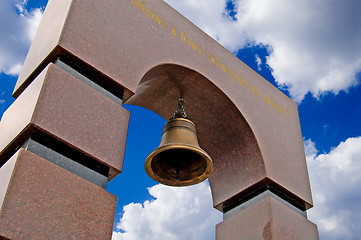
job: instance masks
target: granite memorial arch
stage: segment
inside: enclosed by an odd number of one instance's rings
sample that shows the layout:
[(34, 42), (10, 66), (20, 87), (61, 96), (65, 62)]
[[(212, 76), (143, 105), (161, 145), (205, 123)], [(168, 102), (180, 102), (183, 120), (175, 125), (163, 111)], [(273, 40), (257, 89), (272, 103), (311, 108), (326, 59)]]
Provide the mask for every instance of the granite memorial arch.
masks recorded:
[(306, 210), (313, 206), (297, 107), (294, 102), (203, 32), (161, 0), (138, 1), (134, 0), (50, 0), (21, 72), (13, 94), (17, 98), (1, 119), (0, 157), (1, 173), (6, 183), (1, 195), (0, 236), (6, 239), (17, 239), (42, 237), (50, 239), (89, 239), (89, 235), (97, 239), (107, 239), (111, 238), (116, 201), (116, 197), (104, 190), (106, 183), (121, 173), (129, 118), (129, 112), (122, 107), (123, 103), (136, 105), (149, 109), (167, 119), (173, 112), (180, 95), (184, 97), (190, 117), (196, 125), (201, 146), (211, 155), (215, 168), (209, 179), (215, 208), (224, 213), (224, 221), (216, 226), (216, 239), (318, 239), (317, 226), (306, 219)]

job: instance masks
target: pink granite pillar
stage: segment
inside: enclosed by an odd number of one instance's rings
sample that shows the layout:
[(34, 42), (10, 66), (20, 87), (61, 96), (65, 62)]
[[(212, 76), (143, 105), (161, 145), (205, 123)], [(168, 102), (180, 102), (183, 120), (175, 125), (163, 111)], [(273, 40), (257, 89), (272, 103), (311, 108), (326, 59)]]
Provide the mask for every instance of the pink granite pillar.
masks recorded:
[(121, 102), (110, 98), (104, 93), (95, 89), (90, 85), (54, 64), (50, 64), (19, 96), (4, 114), (0, 126), (0, 160), (1, 166), (0, 173), (2, 185), (0, 189), (0, 236), (9, 239), (110, 239), (112, 234), (116, 202), (116, 197), (105, 190), (107, 182), (121, 172), (129, 118), (129, 113), (121, 106)]
[(110, 239), (112, 235), (114, 216), (116, 205), (116, 197), (100, 187), (35, 154), (21, 148), (18, 152), (13, 155), (6, 164), (13, 165), (12, 172), (12, 176), (9, 183), (4, 201), (2, 203), (0, 219), (0, 235), (9, 239)]
[(254, 240), (258, 239), (267, 240), (318, 240), (318, 235), (317, 226), (313, 223), (307, 220), (307, 218), (287, 204), (284, 203), (271, 196), (268, 196), (235, 213), (216, 226), (216, 240)]

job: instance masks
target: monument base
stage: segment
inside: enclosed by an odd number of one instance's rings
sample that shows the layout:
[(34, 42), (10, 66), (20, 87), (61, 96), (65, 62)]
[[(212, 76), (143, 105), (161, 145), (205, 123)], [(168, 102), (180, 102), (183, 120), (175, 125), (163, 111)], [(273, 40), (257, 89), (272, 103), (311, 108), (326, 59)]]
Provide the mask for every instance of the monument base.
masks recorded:
[(267, 240), (319, 240), (317, 226), (311, 222), (304, 216), (287, 206), (273, 197), (269, 196), (227, 218), (216, 226), (216, 240), (254, 240), (258, 239)]
[[(5, 197), (0, 199), (1, 210), (0, 211), (0, 239), (111, 239), (117, 198), (102, 188), (24, 149), (19, 149), (1, 169), (8, 172), (8, 183)], [(6, 164), (10, 164), (7, 169)]]

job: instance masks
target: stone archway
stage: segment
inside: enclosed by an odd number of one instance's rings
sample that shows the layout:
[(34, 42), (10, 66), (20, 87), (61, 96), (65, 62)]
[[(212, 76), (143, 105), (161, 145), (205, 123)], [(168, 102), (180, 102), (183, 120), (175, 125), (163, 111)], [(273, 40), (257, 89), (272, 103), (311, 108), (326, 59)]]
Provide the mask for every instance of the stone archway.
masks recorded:
[[(4, 199), (0, 199), (5, 210), (1, 212), (0, 221), (9, 225), (0, 224), (0, 237), (18, 238), (40, 234), (67, 238), (96, 235), (98, 239), (109, 239), (115, 206), (115, 197), (100, 188), (122, 171), (122, 165), (129, 114), (122, 106), (123, 103), (138, 105), (150, 109), (166, 119), (172, 113), (180, 94), (185, 98), (188, 110), (198, 129), (198, 136), (202, 147), (213, 157), (215, 170), (210, 179), (214, 206), (224, 213), (225, 220), (217, 226), (217, 239), (317, 239), (317, 227), (307, 220), (305, 211), (313, 206), (297, 107), (295, 103), (220, 45), (161, 0), (140, 1), (136, 0), (51, 0), (48, 5), (23, 67), (13, 94), (17, 99), (4, 115), (0, 127), (0, 132), (4, 138), (0, 139), (0, 165), (9, 167), (14, 172), (7, 177), (9, 189)], [(73, 218), (78, 222), (69, 226), (66, 217), (62, 218), (58, 213), (75, 209), (78, 214)], [(25, 205), (38, 210), (40, 217), (33, 221), (31, 212), (27, 212), (29, 217), (21, 218)], [(33, 189), (36, 194), (36, 202), (32, 191), (27, 191), (28, 195), (18, 195), (19, 188)], [(54, 227), (46, 223), (50, 215), (58, 222)], [(93, 212), (81, 207), (84, 202), (89, 206), (95, 207)], [(45, 207), (50, 201), (45, 201), (43, 195), (54, 202), (51, 208)], [(96, 231), (99, 222), (105, 225), (102, 232)], [(86, 223), (90, 212), (94, 216), (92, 222)], [(20, 234), (16, 230), (21, 221), (23, 230)], [(44, 172), (55, 173), (43, 177)], [(103, 200), (109, 203), (105, 206), (101, 205)], [(63, 181), (73, 184), (58, 184)], [(39, 189), (39, 182), (45, 184)], [(78, 195), (86, 188), (84, 195)]]
[(162, 64), (151, 69), (144, 75), (140, 82), (135, 94), (128, 100), (124, 103), (136, 105), (149, 109), (166, 119), (171, 117), (180, 95), (184, 96), (186, 103), (186, 108), (197, 127), (198, 137), (202, 148), (206, 150), (211, 156), (214, 162), (214, 171), (210, 179), (210, 183), (214, 200), (214, 206), (219, 208), (222, 212), (225, 200), (229, 198), (229, 193), (239, 192), (250, 187), (256, 182), (260, 181), (266, 176), (265, 167), (257, 141), (249, 125), (235, 105), (232, 102), (223, 92), (207, 79), (199, 73), (183, 66), (172, 64)]

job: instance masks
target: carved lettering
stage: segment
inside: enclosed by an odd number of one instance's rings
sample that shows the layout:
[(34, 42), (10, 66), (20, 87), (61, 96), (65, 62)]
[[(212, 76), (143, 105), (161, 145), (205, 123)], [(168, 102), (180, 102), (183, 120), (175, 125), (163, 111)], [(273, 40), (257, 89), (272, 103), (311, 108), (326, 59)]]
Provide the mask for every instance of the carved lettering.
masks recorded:
[(187, 45), (190, 46), (192, 45), (192, 43), (190, 39), (187, 39)]
[(146, 15), (150, 17), (152, 19), (154, 19), (154, 13), (148, 8), (147, 7)]
[(161, 24), (161, 19), (157, 14), (156, 16), (156, 22), (159, 24)]
[(185, 42), (186, 41), (185, 32), (182, 32), (181, 39)]
[(241, 78), (238, 74), (237, 76), (237, 80), (241, 85), (242, 83), (244, 87), (247, 87), (247, 83), (245, 79), (241, 79)]
[(202, 55), (202, 49), (199, 45), (198, 47), (199, 51), (199, 55)]
[(216, 57), (216, 62), (215, 63), (218, 68), (220, 68), (220, 61), (218, 57)]
[(232, 78), (233, 76), (234, 80), (237, 80), (237, 76), (235, 72), (233, 70), (232, 72)]
[(195, 42), (193, 42), (192, 45), (192, 49), (196, 51), (197, 51), (197, 46)]
[(214, 65), (215, 63), (215, 59), (212, 55), (211, 57), (211, 61)]
[(231, 75), (231, 71), (227, 66), (227, 75), (231, 76), (229, 75)]
[(275, 104), (275, 109), (279, 112), (281, 113), (282, 111), (281, 107), (277, 104)]
[(274, 108), (275, 108), (275, 104), (273, 100), (270, 100), (271, 103), (271, 107)]
[(267, 103), (265, 104), (269, 104), (269, 100), (267, 96), (263, 95), (264, 99), (264, 101)]
[[(185, 43), (193, 50), (200, 55), (203, 55), (203, 51), (205, 51), (207, 60), (213, 65), (213, 64), (221, 70), (240, 84), (245, 88), (247, 88), (247, 83), (246, 79), (245, 79), (240, 76), (232, 69), (222, 63), (222, 60), (218, 57), (213, 56), (210, 52), (203, 50), (205, 49), (198, 44), (197, 45), (197, 41), (193, 41), (187, 37), (185, 32), (182, 32), (181, 36), (181, 40)], [(150, 19), (154, 20), (158, 25), (162, 25), (163, 29), (167, 29), (167, 22), (150, 9), (145, 7), (145, 2), (143, 1), (139, 2), (139, 0), (126, 0), (142, 12), (144, 12)], [(262, 92), (262, 98), (265, 103), (266, 104), (274, 109), (279, 113), (281, 113), (284, 117), (289, 111), (289, 110), (280, 106)], [(255, 95), (255, 96), (259, 96), (259, 91), (256, 87), (249, 83), (249, 91)], [(172, 26), (170, 33), (174, 36), (178, 36), (177, 35), (176, 27)]]
[(241, 84), (242, 84), (242, 80), (240, 76), (238, 74), (237, 77), (237, 81)]
[(139, 8), (143, 13), (145, 10), (145, 5), (144, 7), (145, 3), (146, 2), (141, 2), (139, 6)]
[(226, 72), (226, 68), (224, 64), (222, 62), (221, 67), (222, 71)]
[(250, 85), (250, 90), (253, 94), (254, 93), (254, 89), (253, 85), (250, 84), (249, 87)]
[(133, 5), (136, 7), (138, 7), (139, 1), (137, 0), (133, 0)]

